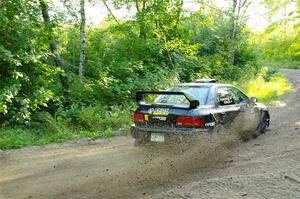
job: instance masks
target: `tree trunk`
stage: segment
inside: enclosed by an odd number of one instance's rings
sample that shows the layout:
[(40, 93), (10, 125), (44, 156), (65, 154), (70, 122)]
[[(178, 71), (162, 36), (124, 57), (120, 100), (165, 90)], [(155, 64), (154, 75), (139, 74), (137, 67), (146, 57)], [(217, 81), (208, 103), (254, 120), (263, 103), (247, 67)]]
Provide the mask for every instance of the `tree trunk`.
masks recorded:
[(241, 27), (244, 25), (245, 21), (242, 20), (251, 2), (252, 1), (246, 0), (232, 0), (232, 7), (231, 18), (230, 37), (229, 49), (228, 62), (229, 64), (233, 65), (235, 61), (235, 57), (237, 41), (238, 38), (237, 37), (239, 33)]
[[(56, 67), (58, 67), (63, 70), (64, 70), (64, 65), (60, 56), (57, 52), (57, 45), (53, 38), (52, 24), (51, 23), (49, 12), (48, 4), (43, 0), (39, 0), (42, 13), (45, 25), (48, 30), (49, 34), (49, 43), (50, 47)], [(68, 80), (65, 74), (60, 74), (60, 79), (63, 89), (63, 94), (65, 98), (65, 105), (68, 105), (68, 91), (69, 87), (68, 84)]]
[(106, 7), (110, 14), (118, 25), (120, 25), (119, 21), (118, 20), (115, 15), (114, 15), (112, 11), (109, 7), (106, 1), (107, 0), (102, 0), (103, 3), (105, 7)]
[(85, 0), (80, 0), (80, 10), (81, 18), (80, 35), (80, 39), (81, 43), (80, 54), (79, 71), (79, 76), (82, 77), (83, 77), (84, 73), (85, 54), (86, 44), (85, 44), (86, 42), (86, 24), (85, 7)]
[(230, 36), (229, 52), (228, 59), (228, 63), (232, 65), (233, 63), (234, 65), (235, 57), (235, 50), (237, 30), (237, 24), (238, 16), (236, 15), (237, 5), (237, 1), (239, 0), (232, 0), (232, 6), (231, 19)]
[(137, 17), (139, 24), (139, 37), (143, 39), (146, 39), (145, 24), (145, 18), (144, 11), (145, 13), (146, 0), (142, 0), (142, 7), (140, 8), (139, 4), (139, 0), (135, 0), (135, 2), (137, 13)]

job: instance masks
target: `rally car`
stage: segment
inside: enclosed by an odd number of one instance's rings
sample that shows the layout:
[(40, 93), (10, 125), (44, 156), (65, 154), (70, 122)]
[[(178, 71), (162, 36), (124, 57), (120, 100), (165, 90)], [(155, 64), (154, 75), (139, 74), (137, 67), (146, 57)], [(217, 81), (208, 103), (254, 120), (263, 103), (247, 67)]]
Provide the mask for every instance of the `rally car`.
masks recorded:
[(215, 79), (202, 79), (191, 83), (183, 83), (175, 85), (165, 91), (139, 91), (135, 94), (138, 107), (133, 115), (134, 124), (131, 127), (131, 133), (135, 141), (135, 145), (142, 145), (149, 142), (168, 142), (169, 135), (191, 135), (200, 134), (205, 132), (212, 133), (221, 127), (227, 129), (231, 129), (235, 131), (239, 131), (244, 136), (240, 138), (245, 141), (249, 139), (249, 135), (253, 135), (265, 132), (270, 122), (270, 115), (267, 107), (259, 102), (254, 96), (250, 98), (240, 90), (233, 85), (217, 83)]

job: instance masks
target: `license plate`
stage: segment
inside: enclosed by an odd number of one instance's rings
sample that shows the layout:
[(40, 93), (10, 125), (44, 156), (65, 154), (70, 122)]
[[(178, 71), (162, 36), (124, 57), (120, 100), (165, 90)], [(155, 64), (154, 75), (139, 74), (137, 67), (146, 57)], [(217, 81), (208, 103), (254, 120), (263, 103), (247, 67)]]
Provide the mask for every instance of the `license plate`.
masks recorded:
[(150, 140), (154, 142), (164, 142), (164, 135), (163, 134), (155, 133), (151, 133), (151, 139)]
[(159, 116), (167, 116), (169, 113), (169, 109), (167, 108), (150, 108), (148, 111), (148, 112), (150, 115)]
[(168, 119), (166, 117), (162, 116), (153, 116), (152, 119), (154, 120), (161, 121), (165, 121)]

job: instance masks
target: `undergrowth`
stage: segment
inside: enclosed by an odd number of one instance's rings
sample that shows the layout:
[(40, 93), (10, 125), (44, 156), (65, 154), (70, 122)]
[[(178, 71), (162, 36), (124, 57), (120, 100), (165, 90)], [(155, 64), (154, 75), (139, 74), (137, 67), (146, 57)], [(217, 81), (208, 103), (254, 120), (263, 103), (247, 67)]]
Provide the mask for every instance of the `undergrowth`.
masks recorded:
[[(78, 108), (79, 106), (74, 105), (68, 110), (58, 112), (54, 115), (51, 115), (47, 112), (40, 112), (33, 115), (33, 121), (28, 125), (0, 129), (0, 148), (5, 150), (10, 149), (21, 148), (26, 146), (39, 145), (62, 142), (66, 140), (72, 140), (86, 137), (90, 138), (109, 137), (116, 135), (125, 134), (129, 132), (131, 122), (131, 115), (135, 108), (134, 102), (131, 102), (126, 105), (114, 106), (108, 107), (98, 104), (91, 106)], [(257, 97), (260, 102), (268, 104), (274, 100), (278, 100), (284, 94), (291, 90), (291, 86), (285, 78), (275, 69), (263, 69), (254, 77), (247, 77), (236, 82), (227, 82), (234, 84), (241, 89), (250, 97)]]
[(12, 149), (21, 148), (26, 146), (41, 145), (52, 143), (59, 143), (67, 140), (71, 140), (83, 138), (98, 138), (103, 137), (105, 138), (128, 133), (131, 121), (131, 114), (134, 108), (132, 104), (125, 106), (117, 106), (106, 109), (100, 106), (91, 106), (79, 109), (75, 114), (74, 110), (70, 110), (54, 117), (47, 112), (41, 112), (34, 115), (33, 120), (28, 126), (20, 126), (13, 128), (4, 128), (0, 129), (0, 149)]
[(290, 92), (291, 88), (291, 86), (288, 81), (287, 81), (283, 75), (279, 74), (277, 70), (272, 68), (270, 69), (264, 69), (253, 79), (249, 82), (245, 83), (240, 82), (239, 87), (250, 97), (257, 97), (259, 101), (260, 102), (268, 104), (275, 100), (276, 100), (280, 99), (283, 94)]

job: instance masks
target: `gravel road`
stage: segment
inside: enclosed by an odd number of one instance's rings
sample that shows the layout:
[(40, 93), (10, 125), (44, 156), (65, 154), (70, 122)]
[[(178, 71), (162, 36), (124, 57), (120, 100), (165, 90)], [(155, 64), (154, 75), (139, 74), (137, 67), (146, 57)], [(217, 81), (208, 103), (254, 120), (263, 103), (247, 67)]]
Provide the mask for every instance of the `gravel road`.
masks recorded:
[(121, 136), (108, 139), (70, 141), (62, 144), (52, 144), (44, 146), (36, 146), (16, 150), (0, 151), (0, 199), (47, 198), (70, 198), (74, 199), (95, 198), (191, 198), (197, 199), (206, 198), (272, 198), (276, 199), (287, 198), (300, 198), (300, 70), (286, 70), (280, 70), (290, 81), (293, 85), (293, 90), (284, 100), (276, 102), (271, 105), (271, 124), (270, 129), (267, 133), (245, 143), (238, 140), (234, 134), (225, 134), (201, 135), (196, 141), (170, 146), (159, 145), (137, 148), (133, 146), (133, 139), (129, 136)]

